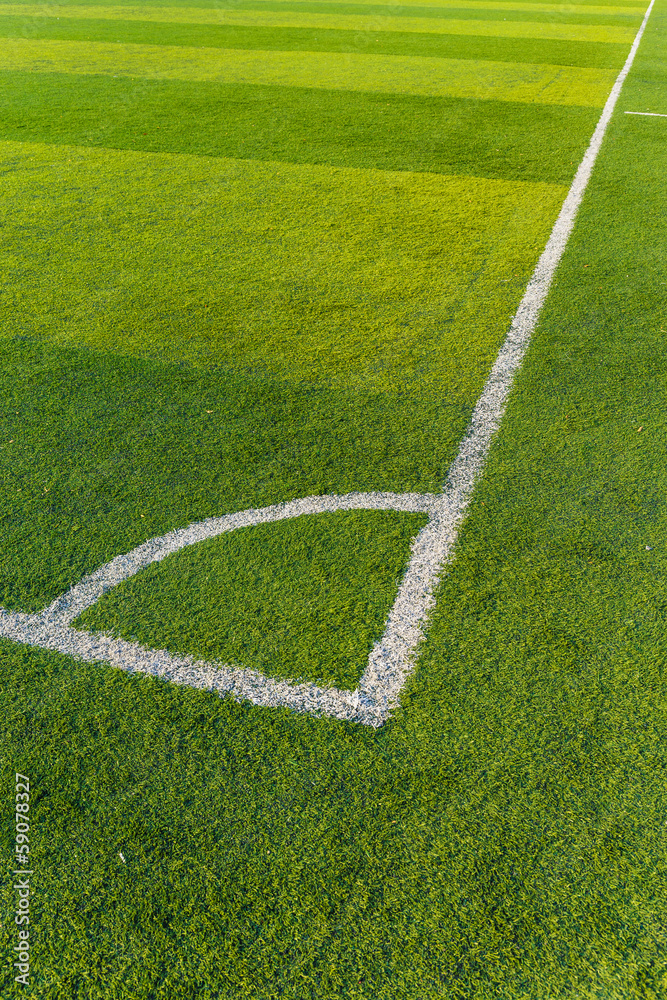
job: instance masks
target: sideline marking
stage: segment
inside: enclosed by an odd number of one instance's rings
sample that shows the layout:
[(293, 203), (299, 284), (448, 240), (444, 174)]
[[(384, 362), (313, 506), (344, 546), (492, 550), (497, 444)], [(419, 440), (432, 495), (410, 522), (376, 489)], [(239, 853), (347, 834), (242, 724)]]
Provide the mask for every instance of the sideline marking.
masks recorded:
[[(493, 437), (500, 424), (514, 379), (521, 365), (557, 267), (561, 259), (620, 91), (631, 67), (655, 1), (651, 0), (625, 63), (614, 84), (544, 250), (538, 262), (472, 416), (470, 424), (440, 494), (353, 493), (342, 496), (311, 497), (209, 519), (149, 540), (99, 568), (35, 616), (0, 609), (0, 637), (65, 654), (91, 663), (105, 662), (129, 672), (147, 673), (180, 684), (213, 691), (264, 706), (288, 706), (296, 710), (379, 727), (387, 720), (404, 684), (415, 666), (442, 569), (449, 561), (475, 485), (480, 476)], [(274, 679), (255, 671), (174, 656), (163, 650), (150, 650), (124, 640), (71, 628), (71, 621), (113, 587), (146, 566), (186, 546), (237, 528), (310, 514), (356, 509), (394, 510), (429, 513), (429, 520), (412, 544), (412, 554), (380, 641), (374, 645), (357, 689), (353, 691)]]
[(644, 113), (640, 112), (626, 111), (625, 114), (629, 114), (645, 116), (650, 116), (667, 117), (667, 114), (653, 113), (646, 112)]

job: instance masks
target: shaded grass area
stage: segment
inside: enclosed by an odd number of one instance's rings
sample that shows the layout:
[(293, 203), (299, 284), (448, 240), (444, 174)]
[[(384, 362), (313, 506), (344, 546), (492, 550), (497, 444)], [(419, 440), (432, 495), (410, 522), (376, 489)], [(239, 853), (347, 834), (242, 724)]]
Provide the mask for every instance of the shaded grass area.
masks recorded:
[(391, 170), (407, 170), (569, 184), (596, 122), (597, 109), (385, 94), (369, 94), (300, 88), (126, 79), (7, 72), (0, 74), (4, 96), (0, 138), (8, 140), (167, 152)]
[[(476, 395), (566, 192), (561, 186), (402, 172), (387, 172), (61, 147), (12, 143), (1, 149), (7, 195), (4, 244), (11, 286), (2, 307), (3, 327), (10, 332), (148, 357), (250, 368), (284, 379), (321, 378), (398, 390), (417, 380), (425, 391), (470, 403)], [(31, 241), (25, 246), (24, 225), (30, 225)]]
[(187, 548), (122, 583), (79, 617), (72, 627), (116, 635), (145, 646), (262, 671), (268, 675), (329, 684), (350, 690), (357, 686), (373, 644), (380, 639), (402, 575), (409, 557), (410, 545), (427, 517), (372, 510), (314, 516), (244, 529)]
[(27, 341), (3, 341), (0, 390), (3, 406), (0, 434), (0, 475), (6, 487), (0, 495), (0, 606), (36, 612), (95, 568), (153, 536), (207, 517), (309, 495), (379, 490), (431, 492), (438, 489), (471, 414), (471, 405), (456, 404), (438, 392), (427, 394), (417, 381), (393, 392), (307, 381), (296, 383), (260, 377), (249, 370), (196, 370), (186, 364), (163, 365), (126, 357)]
[(542, 39), (521, 39), (468, 36), (453, 36), (361, 29), (354, 31), (325, 28), (268, 28), (238, 25), (202, 25), (143, 23), (44, 18), (29, 19), (15, 16), (0, 16), (0, 37), (75, 40), (98, 42), (121, 42), (127, 44), (145, 44), (149, 37), (151, 44), (291, 51), (351, 52), (438, 57), (605, 68), (620, 68), (627, 53), (627, 45), (615, 43), (591, 43)]

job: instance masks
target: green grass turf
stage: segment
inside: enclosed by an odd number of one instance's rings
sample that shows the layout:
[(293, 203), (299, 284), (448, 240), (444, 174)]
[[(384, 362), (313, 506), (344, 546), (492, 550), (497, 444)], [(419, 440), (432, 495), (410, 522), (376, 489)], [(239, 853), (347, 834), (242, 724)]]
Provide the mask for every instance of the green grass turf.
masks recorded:
[[(667, 990), (667, 817), (664, 800), (666, 697), (664, 329), (665, 135), (661, 119), (639, 119), (616, 113), (577, 226), (439, 598), (425, 652), (394, 717), (380, 731), (246, 704), (1, 642), (2, 775), (8, 802), (16, 769), (32, 776), (33, 993), (47, 1000), (274, 1000), (404, 1000), (571, 1000), (661, 1000)], [(391, 391), (370, 379), (290, 378), (285, 369), (150, 358), (54, 341), (33, 326), (2, 341), (0, 459), (4, 466), (1, 605), (35, 611), (85, 572), (156, 533), (209, 515), (308, 494), (379, 488), (434, 489), (471, 408), (412, 379)], [(92, 181), (59, 172), (68, 151), (54, 146), (51, 175), (40, 165), (16, 187), (25, 227), (21, 254), (36, 254), (23, 288), (39, 287), (39, 271), (55, 256), (90, 288), (85, 254), (67, 257), (86, 229)], [(35, 104), (23, 104), (25, 129), (101, 145), (103, 96), (129, 93), (51, 76), (33, 82), (17, 74)], [(622, 110), (665, 110), (664, 10), (661, 0), (622, 99)], [(583, 142), (585, 109), (565, 109), (561, 123), (581, 122), (581, 134), (559, 142), (546, 169), (570, 179), (569, 150)], [(411, 102), (387, 101), (395, 114), (467, 113), (495, 102)], [(184, 136), (184, 116), (167, 141), (201, 158), (208, 138), (195, 130)], [(6, 884), (0, 937), (6, 955), (13, 945), (13, 895)], [(269, 106), (268, 88), (246, 88), (235, 97)], [(147, 107), (154, 93), (193, 96), (196, 89), (155, 90), (136, 82)], [(110, 103), (117, 136), (128, 143), (127, 120)], [(380, 156), (359, 144), (342, 167)], [(497, 102), (492, 114), (519, 121), (521, 108)], [(6, 812), (1, 836), (9, 859), (14, 829)], [(415, 170), (405, 143), (392, 170)], [(28, 202), (45, 210), (38, 243)], [(4, 963), (0, 992), (15, 996), (9, 963)], [(49, 126), (49, 110), (59, 105), (68, 125)], [(122, 215), (94, 216), (104, 235)], [(383, 548), (382, 537), (369, 538), (370, 565)], [(472, 145), (463, 146), (458, 171), (473, 163)], [(49, 85), (54, 90), (35, 120), (30, 115)], [(3, 168), (26, 168), (31, 149)], [(75, 120), (76, 88), (88, 112)], [(298, 93), (290, 107), (295, 118), (307, 99)], [(275, 552), (286, 538), (278, 534), (265, 544)], [(200, 106), (219, 90), (200, 88)], [(91, 150), (71, 150), (85, 164)]]
[(334, 89), (394, 94), (403, 93), (424, 96), (439, 96), (563, 105), (602, 106), (614, 79), (614, 71), (603, 69), (449, 60), (439, 58), (348, 53), (268, 52), (253, 50), (190, 49), (182, 47), (99, 44), (92, 46), (86, 42), (31, 41), (6, 39), (0, 46), (0, 70), (74, 73), (193, 81)]
[[(37, 28), (54, 21), (74, 19), (107, 19), (119, 24), (135, 21), (143, 22), (144, 28), (157, 22), (198, 24), (217, 27), (222, 23), (232, 22), (238, 12), (251, 12), (247, 19), (252, 23), (257, 14), (260, 21), (268, 13), (276, 21), (285, 17), (289, 19), (297, 13), (339, 16), (356, 16), (361, 24), (370, 18), (378, 28), (386, 18), (391, 27), (384, 30), (394, 30), (393, 18), (406, 18), (406, 31), (415, 30), (412, 22), (416, 19), (495, 20), (511, 22), (519, 21), (590, 25), (614, 25), (638, 28), (644, 9), (605, 8), (601, 11), (593, 8), (562, 10), (537, 5), (528, 9), (490, 3), (482, 8), (419, 6), (394, 9), (390, 6), (325, 3), (320, 0), (311, 3), (259, 0), (241, 0), (228, 10), (184, 9), (165, 8), (149, 4), (133, 8), (113, 6), (76, 6), (45, 8), (41, 6), (19, 5), (6, 8), (7, 14), (12, 13), (29, 35), (32, 18)], [(435, 23), (423, 30), (439, 31)]]
[[(36, 609), (121, 549), (192, 519), (311, 493), (346, 492), (357, 489), (437, 490), (467, 421), (504, 325), (522, 290), (562, 191), (545, 185), (512, 188), (505, 182), (384, 172), (379, 178), (350, 171), (348, 194), (325, 169), (298, 174), (288, 165), (255, 166), (195, 159), (183, 181), (181, 161), (145, 159), (145, 201), (136, 158), (83, 150), (13, 145), (5, 161), (7, 190), (15, 192), (17, 214), (4, 217), (20, 242), (3, 244), (7, 262), (15, 267), (3, 324), (13, 340), (4, 345), (11, 360), (4, 392), (14, 395), (16, 383), (54, 401), (31, 431), (32, 403), (25, 421), (22, 391), (10, 416), (5, 469), (20, 492), (7, 494), (3, 605)], [(38, 347), (48, 339), (117, 351), (119, 361)], [(382, 230), (393, 215), (393, 230), (414, 232), (397, 257)], [(192, 375), (149, 359), (159, 353), (200, 364)], [(201, 255), (202, 242), (215, 246), (226, 230), (228, 253)], [(137, 220), (154, 219), (146, 238), (136, 243)], [(147, 361), (128, 379), (128, 353)], [(20, 237), (25, 219), (32, 220), (29, 251)], [(423, 290), (439, 280), (440, 306)], [(48, 235), (55, 229), (64, 235), (59, 255)], [(369, 208), (379, 191), (385, 195), (375, 220)], [(266, 284), (274, 286), (269, 310), (261, 295)], [(241, 245), (247, 263), (229, 268)], [(289, 203), (296, 188), (301, 226)], [(267, 205), (261, 194), (271, 182), (275, 198)], [(306, 283), (303, 260), (309, 245), (310, 274)], [(273, 223), (275, 256), (266, 253)], [(187, 199), (193, 182), (198, 192), (196, 205)], [(180, 251), (169, 238), (174, 229), (180, 233)], [(77, 218), (85, 197), (91, 212)], [(233, 198), (219, 201), (231, 184)], [(398, 320), (388, 309), (398, 301)]]
[(167, 365), (119, 355), (56, 346), (19, 337), (3, 343), (0, 394), (4, 404), (0, 452), (3, 482), (0, 563), (0, 606), (36, 612), (87, 573), (152, 536), (224, 512), (264, 506), (300, 496), (368, 490), (436, 490), (472, 408), (442, 398), (440, 393), (425, 397), (417, 381), (396, 392), (307, 380), (295, 383), (242, 370), (196, 368), (184, 362)]
[[(260, 670), (268, 675), (333, 684), (338, 688), (356, 689), (373, 644), (381, 638), (397, 587), (409, 557), (410, 543), (427, 520), (424, 516), (392, 512), (358, 511), (301, 518), (297, 520), (248, 528), (190, 547), (151, 567), (114, 590), (76, 620), (72, 626), (121, 636), (145, 646)], [(323, 673), (322, 649), (326, 649), (326, 669)]]
[[(543, 39), (520, 39), (472, 36), (455, 36), (383, 31), (287, 28), (229, 25), (153, 24), (149, 26), (152, 45), (178, 45), (288, 51), (366, 52), (393, 55), (413, 55), (513, 62), (528, 62), (555, 65), (621, 68), (628, 46), (612, 43), (589, 43)], [(0, 37), (78, 40), (132, 44), (146, 43), (146, 26), (143, 22), (81, 20), (71, 19), (10, 17), (0, 14)]]
[[(597, 120), (596, 109), (454, 99), (246, 85), (195, 84), (184, 81), (165, 81), (10, 72), (0, 74), (5, 102), (0, 127), (1, 139), (227, 157), (252, 160), (323, 164), (384, 170), (403, 170), (569, 184)], [(402, 127), (407, 118), (411, 129)]]
[[(295, 12), (281, 10), (275, 12), (255, 11), (234, 11), (225, 18), (228, 23), (250, 26), (363, 30), (382, 29), (386, 31), (433, 33), (468, 36), (473, 35), (497, 37), (530, 38), (611, 43), (631, 43), (635, 33), (635, 27), (628, 24), (626, 17), (622, 26), (608, 24), (608, 19), (599, 24), (568, 24), (545, 21), (479, 20), (475, 19), (366, 17), (355, 15)], [(30, 42), (37, 48), (37, 42), (25, 37), (26, 44)]]
[[(4, 217), (8, 234), (4, 246), (11, 272), (11, 289), (3, 307), (6, 331), (144, 356), (180, 358), (264, 372), (295, 381), (307, 376), (398, 391), (416, 380), (426, 394), (447, 392), (449, 399), (471, 403), (478, 393), (509, 315), (514, 311), (566, 191), (562, 186), (436, 175), (227, 160), (8, 143), (3, 149), (8, 200)], [(24, 246), (22, 227), (28, 219), (33, 233), (29, 249)], [(85, 198), (86, 213), (77, 214)]]
[[(601, 7), (616, 10), (626, 8), (636, 14), (645, 9), (635, 0), (617, 0), (612, 4), (601, 5), (599, 0), (577, 0), (573, 3), (561, 4), (554, 4), (552, 0), (537, 0), (527, 5), (520, 2), (508, 5), (514, 8), (536, 8), (544, 6), (553, 9), (565, 8), (570, 10), (589, 9), (594, 14), (600, 11)], [(224, 11), (237, 9), (239, 0), (181, 0), (161, 0), (161, 2), (151, 2), (149, 7), (156, 8), (197, 9), (215, 11), (224, 16)], [(467, 9), (498, 6), (497, 0), (489, 0), (488, 4), (475, 1), (462, 3), (458, 2), (433, 0), (403, 3), (378, 4), (376, 0), (371, 0), (372, 6), (389, 7), (393, 13), (421, 6), (431, 8), (456, 6)], [(84, 6), (88, 8), (97, 6), (108, 7), (108, 0), (90, 0), (84, 5), (74, 0), (62, 0), (58, 5), (65, 14), (68, 9)], [(33, 8), (37, 5), (19, 5), (10, 0), (0, 0), (0, 6), (11, 10), (21, 7)], [(113, 5), (118, 8), (137, 8), (136, 0), (121, 0)], [(39, 17), (47, 18), (54, 8), (47, 6), (46, 10), (42, 6)], [(264, 7), (263, 0), (241, 0), (241, 2), (254, 2)]]

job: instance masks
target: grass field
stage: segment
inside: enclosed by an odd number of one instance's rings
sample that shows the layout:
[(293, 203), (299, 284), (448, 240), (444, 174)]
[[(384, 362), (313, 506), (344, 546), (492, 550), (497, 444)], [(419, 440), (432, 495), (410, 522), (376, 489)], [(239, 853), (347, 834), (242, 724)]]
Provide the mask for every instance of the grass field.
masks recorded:
[[(14, 982), (15, 896), (11, 874), (3, 881), (0, 994), (53, 1000), (492, 1000), (662, 1000), (667, 997), (667, 418), (667, 68), (665, 0), (656, 1), (537, 328), (439, 588), (421, 655), (387, 721), (381, 727), (237, 699), (1, 638), (3, 842), (8, 874), (14, 862), (14, 773), (30, 777), (30, 986)], [(198, 521), (317, 495), (440, 493), (496, 357), (646, 11), (641, 5), (460, 0), (336, 3), (325, 0), (180, 0), (159, 3), (13, 4), (0, 2), (3, 299), (0, 305), (0, 609), (34, 615), (113, 558)], [(182, 548), (119, 583), (72, 620), (73, 628), (288, 680), (354, 691), (384, 627), (425, 515), (414, 509), (354, 509), (255, 524)]]

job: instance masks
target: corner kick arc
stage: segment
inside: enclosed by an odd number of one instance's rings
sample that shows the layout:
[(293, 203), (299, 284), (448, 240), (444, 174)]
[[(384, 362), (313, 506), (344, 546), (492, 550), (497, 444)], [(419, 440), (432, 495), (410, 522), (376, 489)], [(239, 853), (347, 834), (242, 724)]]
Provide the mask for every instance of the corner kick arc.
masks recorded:
[[(92, 663), (105, 662), (131, 673), (139, 672), (265, 706), (286, 706), (296, 710), (379, 727), (387, 721), (407, 679), (414, 669), (443, 567), (450, 561), (457, 536), (505, 409), (514, 380), (525, 355), (556, 270), (565, 249), (619, 94), (631, 67), (655, 1), (651, 0), (625, 63), (612, 88), (590, 142), (474, 410), (470, 424), (449, 472), (443, 491), (436, 494), (354, 493), (341, 496), (310, 497), (209, 519), (147, 541), (99, 568), (37, 614), (24, 614), (0, 608), (0, 638), (61, 653)], [(391, 510), (428, 514), (430, 518), (413, 543), (411, 555), (382, 636), (372, 649), (358, 688), (353, 692), (274, 679), (253, 670), (173, 656), (164, 650), (147, 650), (139, 644), (71, 628), (71, 622), (106, 592), (141, 569), (186, 546), (240, 528), (305, 515), (358, 509)]]

